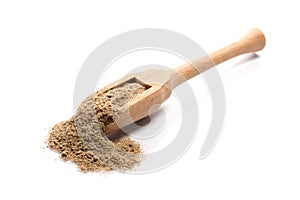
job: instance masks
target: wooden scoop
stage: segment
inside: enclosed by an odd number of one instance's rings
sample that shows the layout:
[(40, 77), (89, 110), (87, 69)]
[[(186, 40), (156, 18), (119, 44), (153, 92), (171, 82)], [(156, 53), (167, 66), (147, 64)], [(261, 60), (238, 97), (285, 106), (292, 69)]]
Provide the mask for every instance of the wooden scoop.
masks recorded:
[(114, 88), (127, 82), (134, 83), (138, 83), (145, 86), (146, 90), (134, 98), (128, 103), (126, 111), (115, 119), (115, 122), (110, 125), (104, 134), (109, 134), (132, 123), (141, 119), (156, 111), (163, 102), (168, 98), (175, 87), (201, 73), (227, 60), (242, 54), (259, 51), (263, 49), (266, 42), (264, 34), (258, 29), (253, 29), (248, 32), (248, 34), (239, 40), (211, 54), (207, 57), (200, 59), (192, 63), (187, 63), (178, 67), (173, 70), (160, 70), (156, 69), (128, 75), (115, 82), (114, 82), (103, 88), (106, 91)]

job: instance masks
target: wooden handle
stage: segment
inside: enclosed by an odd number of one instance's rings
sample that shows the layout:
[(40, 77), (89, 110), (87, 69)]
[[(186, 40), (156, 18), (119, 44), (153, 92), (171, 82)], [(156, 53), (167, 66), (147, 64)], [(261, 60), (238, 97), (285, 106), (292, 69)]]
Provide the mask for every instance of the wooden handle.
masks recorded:
[(229, 45), (226, 47), (209, 55), (210, 59), (217, 65), (227, 60), (242, 54), (247, 53), (254, 52), (262, 50), (265, 46), (266, 41), (265, 38), (264, 34), (258, 29), (253, 29), (249, 31), (247, 35), (246, 35), (238, 41)]
[(258, 29), (251, 29), (245, 36), (239, 40), (213, 53), (208, 56), (210, 57), (203, 58), (192, 63), (194, 64), (187, 63), (176, 68), (175, 69), (178, 74), (173, 77), (173, 86), (175, 87), (185, 81), (225, 61), (232, 58), (242, 54), (254, 52), (262, 50), (265, 46), (266, 41), (263, 32)]

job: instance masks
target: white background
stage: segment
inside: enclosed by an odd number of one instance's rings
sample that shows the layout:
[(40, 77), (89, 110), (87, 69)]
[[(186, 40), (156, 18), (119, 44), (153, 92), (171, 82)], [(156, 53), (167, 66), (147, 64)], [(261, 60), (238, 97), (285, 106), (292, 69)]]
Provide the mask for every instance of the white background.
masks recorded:
[[(0, 2), (0, 88), (1, 94), (0, 159), (0, 199), (84, 199), (92, 198), (169, 199), (255, 199), (300, 199), (300, 131), (299, 124), (300, 102), (299, 87), (300, 83), (299, 40), (300, 32), (298, 28), (300, 16), (296, 1), (261, 1), (256, 0), (248, 1), (187, 1), (179, 2), (173, 1), (109, 1), (105, 2), (95, 1), (50, 1), (46, 3), (39, 1), (11, 1)], [(43, 147), (49, 128), (59, 121), (68, 119), (72, 114), (74, 84), (81, 65), (89, 54), (100, 44), (114, 35), (134, 29), (148, 27), (169, 29), (183, 34), (197, 42), (209, 53), (240, 37), (252, 27), (261, 28), (265, 33), (267, 40), (267, 46), (256, 59), (249, 59), (251, 55), (242, 56), (219, 66), (226, 94), (226, 120), (222, 136), (213, 152), (203, 160), (198, 159), (201, 146), (204, 140), (211, 115), (211, 103), (203, 82), (198, 78), (189, 81), (199, 100), (200, 119), (199, 132), (192, 146), (180, 160), (171, 166), (159, 172), (143, 175), (133, 175), (113, 173), (107, 175), (99, 173), (85, 174), (79, 172), (74, 165), (60, 161), (55, 154)], [(158, 55), (153, 57), (153, 63), (179, 64), (175, 58), (165, 58)], [(179, 107), (173, 97), (164, 107)], [(135, 66), (140, 58), (133, 58), (127, 63)], [(104, 75), (112, 80), (119, 78), (110, 74)]]

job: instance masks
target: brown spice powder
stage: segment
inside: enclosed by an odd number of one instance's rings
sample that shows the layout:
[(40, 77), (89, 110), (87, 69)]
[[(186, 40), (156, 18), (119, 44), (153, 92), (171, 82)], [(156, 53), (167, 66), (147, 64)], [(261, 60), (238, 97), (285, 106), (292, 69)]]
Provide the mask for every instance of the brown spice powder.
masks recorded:
[(82, 103), (78, 109), (76, 115), (67, 121), (58, 123), (51, 129), (48, 141), (48, 146), (52, 149), (60, 153), (62, 159), (66, 161), (71, 161), (77, 164), (80, 170), (85, 171), (106, 171), (117, 170), (122, 171), (131, 169), (140, 162), (141, 151), (140, 144), (130, 139), (128, 135), (124, 133), (120, 136), (110, 140), (105, 136), (104, 132), (111, 123), (113, 123), (115, 118), (126, 109), (126, 105), (128, 101), (144, 91), (145, 87), (137, 83), (125, 83), (111, 90), (106, 91), (100, 90), (91, 95), (86, 99)]

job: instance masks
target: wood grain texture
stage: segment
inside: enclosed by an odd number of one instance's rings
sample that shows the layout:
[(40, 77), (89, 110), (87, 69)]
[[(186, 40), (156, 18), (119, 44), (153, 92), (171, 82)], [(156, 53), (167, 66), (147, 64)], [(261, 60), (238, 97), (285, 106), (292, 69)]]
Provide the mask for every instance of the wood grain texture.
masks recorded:
[(139, 120), (151, 114), (150, 111), (155, 112), (164, 101), (167, 100), (174, 88), (182, 83), (219, 64), (239, 55), (259, 51), (265, 47), (266, 42), (264, 34), (258, 29), (251, 29), (244, 37), (237, 41), (211, 54), (207, 57), (194, 61), (193, 64), (187, 63), (178, 67), (173, 70), (157, 70), (155, 69), (129, 75), (105, 87), (105, 91), (111, 89), (125, 82), (134, 80), (143, 85), (147, 85), (148, 89), (130, 101), (126, 110), (123, 114), (119, 116), (106, 132), (108, 134)]
[(174, 77), (174, 81), (176, 86), (180, 84), (184, 81), (189, 79), (213, 67), (234, 57), (238, 56), (242, 54), (254, 52), (262, 50), (265, 46), (266, 42), (265, 36), (264, 36), (263, 32), (258, 29), (251, 29), (245, 36), (239, 40), (213, 53), (206, 57), (193, 62), (194, 65), (187, 63), (174, 69), (178, 72), (178, 74), (185, 78), (180, 81), (178, 76)]

